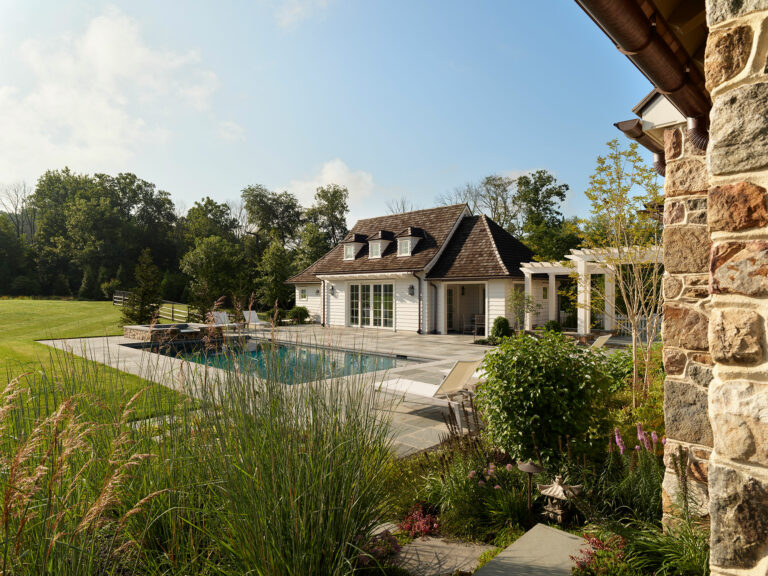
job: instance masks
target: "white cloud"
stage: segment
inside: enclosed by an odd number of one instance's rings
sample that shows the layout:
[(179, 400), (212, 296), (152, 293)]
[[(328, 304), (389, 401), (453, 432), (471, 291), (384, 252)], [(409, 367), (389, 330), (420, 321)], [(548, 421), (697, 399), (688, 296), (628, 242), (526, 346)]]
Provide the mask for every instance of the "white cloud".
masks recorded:
[(232, 121), (220, 121), (217, 127), (217, 132), (220, 139), (227, 141), (236, 142), (245, 140), (245, 129), (237, 123)]
[(291, 180), (285, 188), (290, 192), (296, 195), (302, 205), (307, 206), (311, 205), (317, 188), (331, 183), (346, 186), (349, 191), (349, 202), (351, 207), (359, 206), (372, 195), (376, 187), (373, 176), (370, 172), (360, 170), (356, 171), (351, 170), (343, 160), (337, 158), (324, 163), (318, 173), (306, 180)]
[(325, 10), (328, 4), (328, 0), (278, 0), (274, 12), (278, 25), (283, 28), (289, 28), (321, 11)]
[(92, 19), (81, 33), (46, 39), (30, 39), (21, 44), (16, 55), (32, 81), (23, 86), (10, 84), (0, 85), (0, 172), (11, 178), (35, 178), (45, 169), (62, 167), (66, 164), (80, 171), (105, 170), (121, 166), (143, 145), (168, 139), (169, 131), (155, 121), (148, 121), (140, 110), (161, 110), (178, 108), (179, 104), (197, 111), (207, 110), (218, 83), (217, 75), (202, 67), (200, 54), (195, 51), (179, 53), (152, 46), (143, 38), (139, 23), (115, 8), (107, 8), (102, 14)]

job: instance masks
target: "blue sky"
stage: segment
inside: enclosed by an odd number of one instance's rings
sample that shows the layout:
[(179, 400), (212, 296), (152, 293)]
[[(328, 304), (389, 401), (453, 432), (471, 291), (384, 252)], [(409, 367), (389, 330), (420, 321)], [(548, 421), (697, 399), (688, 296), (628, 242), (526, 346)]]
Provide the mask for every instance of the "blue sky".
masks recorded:
[(432, 206), (437, 195), (492, 173), (518, 173), (544, 167), (572, 188), (564, 210), (569, 215), (586, 215), (588, 207), (582, 193), (607, 140), (621, 136), (612, 123), (632, 117), (631, 109), (652, 87), (572, 1), (449, 2), (445, 1), (280, 0), (257, 2), (52, 1), (0, 2), (0, 182), (33, 181), (45, 170), (67, 166), (82, 173), (131, 171), (170, 193), (185, 208), (206, 194), (220, 201), (236, 199), (244, 186), (259, 183), (276, 190), (289, 190), (309, 205), (315, 187), (332, 181), (350, 187), (352, 219), (385, 213), (387, 200), (405, 195), (418, 207)]

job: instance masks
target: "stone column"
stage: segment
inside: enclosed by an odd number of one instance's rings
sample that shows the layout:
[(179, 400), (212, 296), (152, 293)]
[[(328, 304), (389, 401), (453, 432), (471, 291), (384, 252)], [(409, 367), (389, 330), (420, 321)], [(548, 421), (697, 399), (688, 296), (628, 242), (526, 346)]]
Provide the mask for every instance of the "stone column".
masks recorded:
[(580, 334), (588, 334), (591, 330), (591, 274), (588, 268), (587, 262), (583, 260), (578, 260), (577, 265), (578, 278), (577, 313), (577, 332)]
[(708, 463), (713, 440), (708, 414), (708, 390), (712, 375), (713, 362), (709, 352), (708, 332), (711, 303), (708, 287), (708, 270), (711, 244), (706, 221), (708, 180), (705, 152), (696, 148), (688, 139), (684, 124), (665, 131), (665, 152), (666, 160), (663, 259), (665, 270), (664, 285), (663, 358), (666, 376), (664, 387), (664, 406), (667, 441), (665, 448), (665, 474), (662, 493), (665, 521), (677, 512), (680, 491), (675, 461), (682, 447), (691, 462), (688, 470), (689, 488), (699, 505), (698, 513), (708, 515)]
[(708, 37), (705, 58), (705, 78), (714, 103), (710, 115), (708, 218), (709, 233), (712, 241), (709, 281), (712, 295), (712, 312), (709, 327), (710, 352), (715, 364), (714, 378), (709, 385), (709, 411), (714, 443), (709, 469), (712, 575), (768, 573), (768, 361), (765, 350), (765, 327), (768, 316), (768, 212), (765, 207), (768, 177), (768, 0), (707, 0)]
[(557, 320), (557, 299), (556, 274), (552, 273), (548, 273), (548, 320), (550, 321)]
[[(535, 298), (532, 289), (532, 275), (528, 272), (524, 272), (525, 284), (525, 290), (526, 300)], [(533, 326), (533, 313), (526, 310), (524, 316), (524, 330), (532, 330)]]

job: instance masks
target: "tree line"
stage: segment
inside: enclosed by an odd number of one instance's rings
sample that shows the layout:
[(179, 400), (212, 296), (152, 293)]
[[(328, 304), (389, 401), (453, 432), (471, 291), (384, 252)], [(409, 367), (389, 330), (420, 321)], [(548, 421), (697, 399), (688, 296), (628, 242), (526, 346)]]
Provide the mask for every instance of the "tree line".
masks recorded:
[[(137, 276), (147, 279), (147, 268), (157, 279), (156, 291), (163, 299), (191, 303), (202, 314), (224, 295), (230, 306), (236, 301), (257, 309), (292, 306), (295, 292), (285, 279), (311, 265), (347, 235), (348, 189), (332, 183), (318, 188), (311, 206), (305, 208), (289, 191), (276, 192), (258, 184), (244, 188), (237, 202), (220, 203), (206, 196), (183, 213), (174, 205), (169, 193), (131, 173), (86, 175), (66, 169), (45, 172), (33, 188), (21, 183), (0, 189), (0, 295), (59, 296), (87, 299), (110, 299), (115, 290), (131, 290), (137, 285)], [(514, 178), (492, 174), (477, 183), (470, 183), (438, 198), (440, 205), (467, 202), (474, 213), (485, 213), (530, 247), (540, 259), (559, 259), (581, 241), (575, 220), (564, 218), (560, 210), (569, 187), (544, 170)], [(390, 204), (390, 211), (403, 211), (414, 206), (404, 200)]]

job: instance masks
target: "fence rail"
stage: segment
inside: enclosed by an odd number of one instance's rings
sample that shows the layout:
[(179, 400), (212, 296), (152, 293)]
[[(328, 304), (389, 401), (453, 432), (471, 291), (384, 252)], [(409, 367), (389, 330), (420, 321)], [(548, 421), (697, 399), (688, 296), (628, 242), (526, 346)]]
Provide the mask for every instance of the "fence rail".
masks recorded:
[[(639, 319), (638, 325), (640, 338), (645, 341), (649, 340), (648, 335), (649, 328), (654, 331), (650, 339), (654, 340), (658, 337), (661, 326), (660, 318), (651, 318), (643, 317)], [(619, 335), (628, 336), (632, 336), (632, 327), (627, 317), (621, 314), (616, 314), (616, 324)]]
[[(169, 320), (172, 322), (189, 322), (189, 309), (187, 304), (172, 301), (162, 300), (161, 305), (158, 311), (158, 317)], [(121, 307), (127, 304), (132, 292), (128, 291), (115, 291), (113, 295), (113, 305)]]

